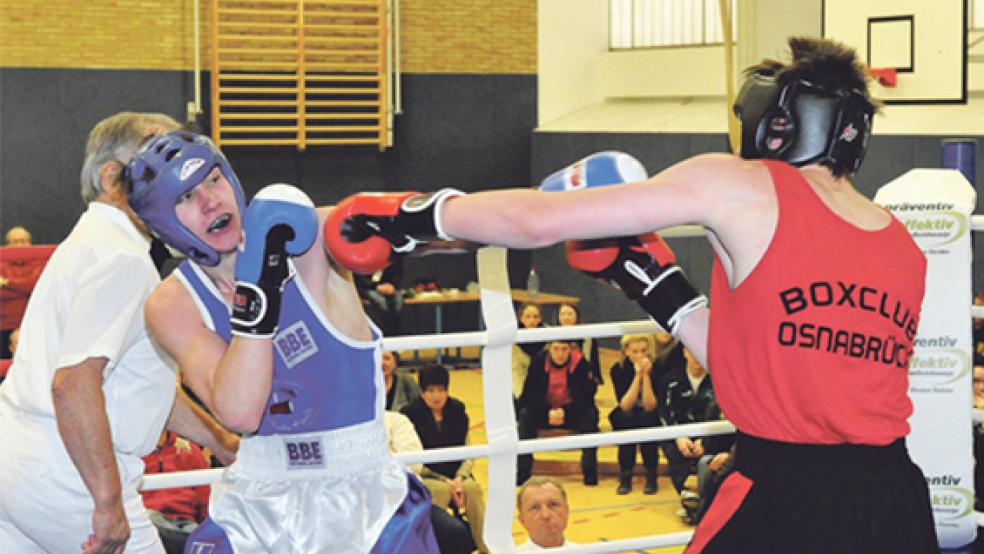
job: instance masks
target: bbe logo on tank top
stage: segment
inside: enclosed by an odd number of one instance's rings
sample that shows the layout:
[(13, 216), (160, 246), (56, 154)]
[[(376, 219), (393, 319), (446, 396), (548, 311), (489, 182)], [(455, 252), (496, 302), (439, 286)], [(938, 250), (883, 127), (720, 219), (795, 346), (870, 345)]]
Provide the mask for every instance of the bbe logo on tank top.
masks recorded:
[[(778, 296), (787, 317), (803, 312), (797, 321), (781, 320), (778, 325), (778, 341), (781, 346), (811, 349), (877, 362), (903, 369), (908, 368), (911, 345), (918, 329), (918, 317), (900, 300), (876, 288), (857, 283), (818, 281), (804, 287), (795, 286), (779, 291)], [(903, 333), (908, 342), (901, 342), (892, 334), (878, 336), (851, 329), (837, 328), (817, 323), (817, 319), (825, 319), (817, 312), (836, 307), (869, 312), (889, 321)]]
[(288, 368), (292, 368), (296, 365), (308, 358), (314, 355), (318, 352), (317, 346), (311, 338), (311, 334), (307, 327), (303, 321), (298, 321), (281, 332), (274, 338), (274, 343), (281, 357), (284, 361)]

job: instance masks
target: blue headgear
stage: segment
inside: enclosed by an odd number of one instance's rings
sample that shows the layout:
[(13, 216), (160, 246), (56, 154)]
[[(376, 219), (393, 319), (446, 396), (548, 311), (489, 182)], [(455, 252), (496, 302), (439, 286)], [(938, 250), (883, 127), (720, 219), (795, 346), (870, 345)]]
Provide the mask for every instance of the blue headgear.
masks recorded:
[(220, 262), (220, 254), (179, 222), (175, 208), (180, 198), (204, 180), (214, 167), (218, 167), (232, 187), (236, 197), (240, 218), (245, 213), (245, 199), (239, 180), (224, 156), (208, 137), (182, 131), (173, 131), (152, 138), (136, 154), (128, 165), (126, 173), (130, 189), (129, 204), (154, 235), (193, 260), (203, 265), (214, 266)]
[(847, 88), (826, 88), (801, 78), (776, 76), (757, 73), (749, 76), (741, 88), (733, 108), (741, 123), (741, 157), (747, 159), (769, 158), (783, 160), (795, 166), (802, 166), (815, 163), (840, 165), (851, 175), (859, 169), (870, 137), (874, 108), (861, 92)]

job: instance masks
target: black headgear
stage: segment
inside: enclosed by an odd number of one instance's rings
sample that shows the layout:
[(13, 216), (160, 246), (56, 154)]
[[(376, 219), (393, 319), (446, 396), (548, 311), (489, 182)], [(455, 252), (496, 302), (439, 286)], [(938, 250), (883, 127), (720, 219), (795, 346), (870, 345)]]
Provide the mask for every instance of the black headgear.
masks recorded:
[(818, 163), (843, 167), (851, 175), (859, 169), (870, 135), (874, 108), (861, 92), (847, 88), (826, 88), (800, 78), (766, 75), (757, 73), (749, 76), (741, 88), (733, 109), (742, 126), (740, 157), (747, 159), (765, 158), (782, 160), (796, 166)]

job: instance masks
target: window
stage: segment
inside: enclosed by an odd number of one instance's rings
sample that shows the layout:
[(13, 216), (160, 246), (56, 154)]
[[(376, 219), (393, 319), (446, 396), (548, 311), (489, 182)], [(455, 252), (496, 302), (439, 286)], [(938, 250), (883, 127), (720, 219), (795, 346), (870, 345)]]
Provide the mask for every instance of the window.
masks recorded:
[[(610, 0), (610, 48), (614, 50), (623, 49), (722, 44), (723, 36), (718, 0)], [(736, 0), (728, 0), (732, 14), (734, 15)], [(733, 36), (736, 18), (732, 15)]]

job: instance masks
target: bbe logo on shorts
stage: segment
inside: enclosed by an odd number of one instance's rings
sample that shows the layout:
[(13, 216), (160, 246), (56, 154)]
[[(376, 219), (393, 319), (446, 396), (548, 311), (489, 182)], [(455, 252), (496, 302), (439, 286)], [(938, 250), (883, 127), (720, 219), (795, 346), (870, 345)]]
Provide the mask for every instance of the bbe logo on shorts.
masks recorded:
[(325, 465), (321, 440), (297, 441), (285, 440), (285, 445), (287, 456), (288, 469), (324, 468)]
[(192, 554), (210, 554), (215, 549), (215, 545), (207, 543), (199, 542), (193, 542), (189, 551)]
[(275, 338), (274, 343), (281, 357), (290, 369), (304, 360), (317, 353), (318, 349), (311, 337), (310, 333), (303, 321), (299, 321), (280, 332)]

